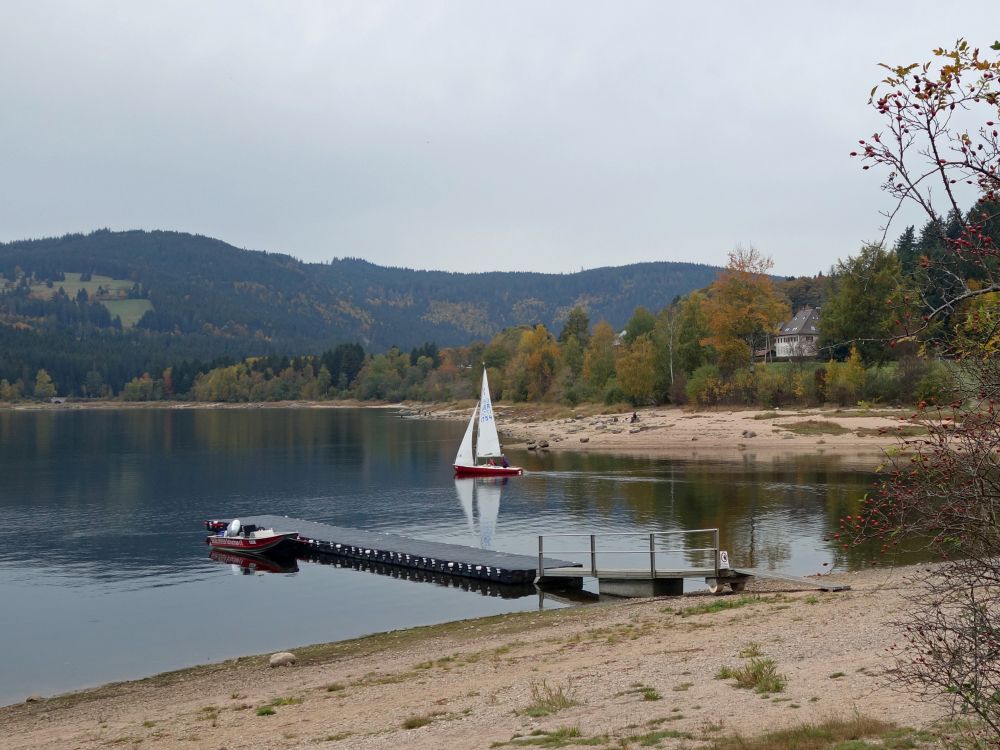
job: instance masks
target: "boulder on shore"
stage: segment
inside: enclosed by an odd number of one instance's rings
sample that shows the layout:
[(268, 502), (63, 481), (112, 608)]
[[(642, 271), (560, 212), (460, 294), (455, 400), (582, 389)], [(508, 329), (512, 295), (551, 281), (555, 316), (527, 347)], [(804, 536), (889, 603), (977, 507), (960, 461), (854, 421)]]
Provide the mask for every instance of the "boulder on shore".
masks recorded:
[(284, 666), (290, 666), (296, 663), (296, 658), (294, 654), (290, 652), (278, 652), (270, 656), (269, 663), (269, 667), (274, 668)]

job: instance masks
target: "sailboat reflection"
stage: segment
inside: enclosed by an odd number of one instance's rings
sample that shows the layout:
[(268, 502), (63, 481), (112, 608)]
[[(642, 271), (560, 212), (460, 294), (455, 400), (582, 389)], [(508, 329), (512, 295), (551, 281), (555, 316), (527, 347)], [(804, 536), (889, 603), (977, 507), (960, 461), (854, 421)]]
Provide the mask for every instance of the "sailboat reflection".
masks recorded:
[(473, 507), (474, 500), (478, 514), (480, 545), (483, 549), (493, 549), (495, 535), (503, 486), (507, 484), (507, 478), (455, 478), (456, 492), (466, 518), (470, 533), (475, 534)]

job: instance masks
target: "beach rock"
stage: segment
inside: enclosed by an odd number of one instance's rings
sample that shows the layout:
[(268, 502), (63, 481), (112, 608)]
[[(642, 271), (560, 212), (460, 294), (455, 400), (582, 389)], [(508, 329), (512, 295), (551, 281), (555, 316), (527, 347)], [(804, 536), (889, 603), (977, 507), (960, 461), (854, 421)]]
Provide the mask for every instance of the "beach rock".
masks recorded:
[(545, 449), (549, 447), (549, 442), (543, 440), (538, 443), (538, 448)]
[(294, 654), (290, 652), (277, 652), (279, 653), (272, 654), (269, 660), (269, 666), (272, 668), (284, 666), (290, 666), (296, 663), (296, 658)]
[(753, 438), (757, 436), (757, 432), (750, 430), (745, 430), (740, 434), (745, 438)]
[(32, 694), (27, 697), (24, 702), (27, 703), (33, 703), (40, 702), (44, 700), (43, 696), (36, 694)]
[(636, 434), (640, 432), (641, 432), (641, 428), (630, 428), (629, 430), (629, 434)]
[(580, 437), (579, 439), (581, 443), (588, 443), (590, 439), (589, 437)]

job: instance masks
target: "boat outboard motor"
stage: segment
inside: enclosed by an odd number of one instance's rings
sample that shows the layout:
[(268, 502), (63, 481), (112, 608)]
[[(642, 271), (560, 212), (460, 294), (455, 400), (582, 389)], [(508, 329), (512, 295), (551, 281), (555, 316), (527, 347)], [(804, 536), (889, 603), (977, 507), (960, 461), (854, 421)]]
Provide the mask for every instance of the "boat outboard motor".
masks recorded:
[(238, 519), (234, 519), (227, 528), (226, 535), (228, 537), (235, 537), (239, 535), (241, 530), (241, 523)]

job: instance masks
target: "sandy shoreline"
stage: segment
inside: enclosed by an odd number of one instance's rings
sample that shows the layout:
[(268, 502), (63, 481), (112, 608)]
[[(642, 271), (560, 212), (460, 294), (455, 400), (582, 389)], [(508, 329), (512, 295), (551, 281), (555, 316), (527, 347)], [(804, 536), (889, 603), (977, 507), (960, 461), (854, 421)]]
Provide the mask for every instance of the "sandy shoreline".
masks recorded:
[[(876, 676), (898, 634), (885, 624), (898, 612), (902, 572), (870, 570), (835, 576), (853, 589), (836, 593), (769, 589), (748, 597), (699, 595), (506, 615), (376, 635), (342, 643), (295, 649), (298, 665), (271, 670), (265, 657), (250, 657), (0, 709), (0, 735), (11, 750), (48, 747), (96, 748), (114, 746), (153, 748), (483, 748), (510, 741), (514, 735), (570, 727), (587, 737), (607, 736), (607, 746), (623, 747), (659, 731), (658, 748), (693, 748), (733, 731), (748, 735), (858, 713), (910, 727), (925, 727), (940, 713), (881, 686)], [(788, 677), (786, 690), (765, 697), (715, 677), (720, 667), (742, 665), (740, 654), (752, 642), (777, 663), (778, 672)], [(574, 703), (549, 715), (533, 715), (539, 694), (560, 693)], [(744, 605), (718, 611), (697, 612), (698, 606), (718, 602)]]
[[(638, 422), (629, 421), (633, 412), (592, 413), (582, 410), (575, 414), (551, 416), (525, 405), (499, 406), (495, 410), (505, 448), (676, 457), (706, 457), (750, 460), (787, 454), (796, 455), (808, 454), (836, 456), (874, 467), (887, 450), (898, 445), (897, 429), (914, 430), (906, 421), (913, 410), (879, 409), (704, 410), (698, 411), (674, 407), (652, 407), (637, 410)], [(469, 419), (470, 405), (464, 409), (415, 407), (419, 418)]]
[[(695, 410), (677, 407), (652, 407), (637, 409), (638, 423), (629, 422), (633, 410), (616, 411), (594, 404), (584, 404), (575, 409), (551, 404), (496, 404), (495, 410), (504, 446), (509, 450), (566, 451), (687, 458), (706, 457), (751, 460), (787, 455), (810, 454), (832, 456), (869, 466), (877, 464), (886, 451), (898, 445), (897, 430), (914, 430), (906, 421), (914, 411), (888, 408), (854, 409), (821, 408), (799, 409)], [(454, 404), (381, 403), (350, 401), (297, 401), (241, 403), (80, 401), (55, 404), (30, 402), (0, 403), (0, 410), (24, 411), (127, 410), (156, 409), (160, 410), (333, 409), (363, 408), (399, 411), (401, 418), (467, 420), (473, 406), (472, 401)]]

